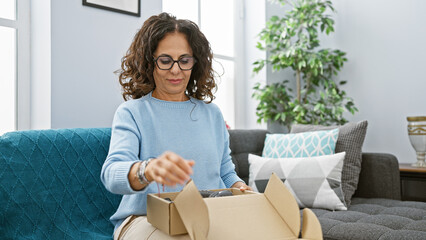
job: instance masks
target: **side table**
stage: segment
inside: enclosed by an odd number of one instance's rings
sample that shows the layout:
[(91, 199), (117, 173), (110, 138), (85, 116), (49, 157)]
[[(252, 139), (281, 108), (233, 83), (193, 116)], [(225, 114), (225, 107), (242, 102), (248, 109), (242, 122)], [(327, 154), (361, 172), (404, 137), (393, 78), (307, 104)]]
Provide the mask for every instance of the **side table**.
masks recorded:
[(402, 200), (419, 201), (426, 202), (426, 168), (412, 167), (411, 164), (399, 164), (400, 175), (401, 189), (401, 194)]

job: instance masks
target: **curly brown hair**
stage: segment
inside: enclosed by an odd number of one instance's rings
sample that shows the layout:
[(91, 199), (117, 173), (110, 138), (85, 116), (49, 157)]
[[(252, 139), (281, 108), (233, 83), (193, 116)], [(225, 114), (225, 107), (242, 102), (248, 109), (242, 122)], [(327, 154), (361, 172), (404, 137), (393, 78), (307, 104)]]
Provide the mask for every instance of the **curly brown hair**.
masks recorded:
[(217, 87), (214, 78), (214, 72), (212, 66), (212, 61), (213, 55), (208, 41), (197, 25), (193, 22), (188, 20), (179, 19), (167, 13), (160, 13), (162, 14), (152, 16), (145, 21), (142, 27), (136, 34), (131, 45), (126, 54), (121, 60), (121, 70), (119, 70), (119, 81), (123, 89), (123, 96), (124, 100), (137, 99), (151, 92), (156, 87), (153, 75), (155, 65), (153, 57), (156, 49), (160, 41), (164, 38), (166, 34), (176, 32), (183, 33), (192, 49), (194, 57), (197, 61), (192, 70), (189, 82), (186, 88), (186, 94), (197, 99), (202, 100), (210, 98), (209, 103), (215, 98), (212, 91)]

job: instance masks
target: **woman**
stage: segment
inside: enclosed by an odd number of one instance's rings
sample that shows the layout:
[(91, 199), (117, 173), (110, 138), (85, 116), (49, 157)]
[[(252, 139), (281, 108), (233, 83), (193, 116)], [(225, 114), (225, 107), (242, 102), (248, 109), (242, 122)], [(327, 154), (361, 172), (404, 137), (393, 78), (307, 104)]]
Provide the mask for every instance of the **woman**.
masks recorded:
[[(196, 24), (187, 20), (178, 20), (169, 14), (163, 13), (147, 19), (136, 35), (126, 55), (122, 60), (122, 69), (119, 79), (124, 91), (123, 96), (127, 101), (120, 105), (114, 117), (109, 154), (102, 168), (101, 179), (107, 189), (113, 193), (123, 195), (119, 208), (110, 219), (115, 226), (114, 239), (132, 239), (135, 234), (139, 238), (152, 234), (156, 229), (146, 222), (146, 195), (160, 191), (173, 192), (180, 191), (185, 183), (191, 178), (199, 189), (238, 188), (245, 190), (250, 189), (236, 174), (234, 165), (230, 159), (229, 136), (220, 110), (211, 102), (214, 97), (212, 91), (216, 86), (213, 76), (212, 55), (209, 43)], [(187, 235), (176, 238), (189, 239)], [(157, 185), (164, 185), (160, 189)]]

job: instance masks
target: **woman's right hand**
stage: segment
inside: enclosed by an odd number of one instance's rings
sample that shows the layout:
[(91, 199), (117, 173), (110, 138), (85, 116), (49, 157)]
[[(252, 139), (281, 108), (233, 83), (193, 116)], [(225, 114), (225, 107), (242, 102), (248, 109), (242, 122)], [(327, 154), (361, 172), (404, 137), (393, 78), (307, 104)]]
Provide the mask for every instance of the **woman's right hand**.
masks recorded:
[(145, 175), (148, 181), (154, 181), (158, 183), (163, 184), (170, 186), (174, 186), (177, 184), (183, 184), (190, 179), (190, 174), (191, 176), (193, 172), (192, 167), (196, 162), (192, 160), (185, 160), (180, 156), (172, 152), (166, 152), (157, 158), (151, 160), (145, 169)]

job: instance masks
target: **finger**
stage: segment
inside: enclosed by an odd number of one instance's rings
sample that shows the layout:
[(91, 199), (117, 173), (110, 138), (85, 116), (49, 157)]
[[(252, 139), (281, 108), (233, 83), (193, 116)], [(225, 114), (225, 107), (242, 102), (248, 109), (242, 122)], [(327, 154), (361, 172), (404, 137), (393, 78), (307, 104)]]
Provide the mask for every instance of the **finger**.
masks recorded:
[(164, 179), (168, 179), (171, 182), (177, 184), (175, 183), (184, 184), (185, 179), (186, 181), (190, 177), (186, 175), (187, 177), (187, 179), (183, 178), (183, 179), (176, 174), (176, 171), (180, 171), (183, 176), (185, 177), (184, 171), (180, 170), (175, 166), (168, 167), (164, 167), (159, 169), (158, 172), (160, 176)]
[(174, 175), (180, 179), (182, 181), (187, 181), (190, 177), (181, 167), (174, 162), (172, 161), (166, 161), (168, 160), (164, 161), (162, 167), (166, 169), (169, 173)]
[(156, 168), (156, 173), (162, 176), (163, 177), (167, 177), (171, 175), (174, 175), (178, 177), (181, 181), (171, 177), (171, 180), (181, 183), (183, 182), (180, 182), (185, 181), (189, 179), (189, 175), (188, 175), (176, 165), (174, 161), (169, 159), (170, 158), (174, 158), (172, 155), (168, 154), (163, 154), (165, 155), (159, 157), (155, 163), (157, 163), (152, 165), (153, 168)]
[(160, 176), (156, 176), (155, 181), (156, 182), (160, 184), (171, 186), (175, 186), (177, 184), (173, 182), (172, 182), (166, 178), (164, 178)]
[(189, 161), (184, 159), (178, 155), (174, 153), (170, 152), (166, 155), (167, 159), (168, 159), (173, 162), (181, 168), (187, 175), (191, 175), (192, 173), (192, 165), (196, 163), (195, 162), (190, 165)]
[[(192, 169), (192, 165), (195, 163), (189, 163), (190, 161), (184, 159), (178, 155), (174, 153), (170, 152), (168, 152), (165, 156), (167, 159), (177, 165), (180, 170), (175, 170), (177, 171), (176, 174), (185, 181), (188, 180), (190, 174), (191, 175), (193, 173)], [(182, 172), (180, 171), (184, 171), (184, 175), (186, 176), (182, 176)]]
[(167, 180), (167, 185), (174, 185), (177, 183), (181, 183), (181, 185), (183, 181), (178, 179), (178, 178), (168, 171), (163, 165), (167, 165), (168, 160), (160, 159), (158, 159), (151, 167), (152, 171), (151, 169), (152, 174), (151, 175), (156, 182), (166, 184), (165, 180), (166, 182)]
[(175, 182), (171, 181), (165, 177), (164, 177), (160, 175), (155, 175), (154, 180), (156, 182), (160, 184), (171, 186), (175, 186), (176, 184)]
[(169, 180), (166, 178), (163, 179), (163, 184), (169, 186), (174, 186), (178, 183)]
[(253, 191), (251, 187), (247, 185), (243, 185), (238, 189), (241, 189), (239, 190), (243, 192), (247, 190), (249, 191)]

